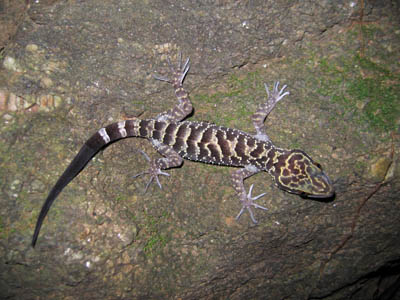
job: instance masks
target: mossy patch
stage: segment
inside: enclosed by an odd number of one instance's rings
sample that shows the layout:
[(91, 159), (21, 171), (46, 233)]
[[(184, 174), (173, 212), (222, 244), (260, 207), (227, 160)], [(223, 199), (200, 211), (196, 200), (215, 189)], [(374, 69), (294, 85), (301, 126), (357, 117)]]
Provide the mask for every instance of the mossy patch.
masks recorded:
[(143, 239), (144, 245), (143, 249), (146, 256), (151, 257), (160, 252), (167, 244), (171, 239), (162, 229), (167, 224), (169, 212), (163, 212), (160, 216), (155, 216), (148, 214), (144, 213), (144, 219), (141, 225), (141, 234), (139, 235), (139, 239)]
[(321, 70), (326, 76), (320, 78), (320, 87), (317, 91), (322, 95), (331, 97), (332, 101), (339, 104), (343, 107), (342, 116), (367, 123), (369, 128), (383, 130), (394, 130), (399, 119), (400, 115), (400, 101), (399, 97), (400, 93), (400, 76), (393, 73), (382, 64), (373, 62), (371, 59), (356, 54), (349, 58), (343, 58), (340, 66), (322, 58), (319, 65)]
[[(196, 111), (194, 118), (198, 120), (203, 120), (232, 128), (251, 129), (252, 125), (250, 117), (264, 100), (257, 99), (259, 95), (266, 98), (267, 95), (263, 87), (263, 79), (259, 71), (254, 71), (246, 73), (232, 73), (226, 81), (212, 88), (206, 90), (215, 92), (209, 93), (198, 93), (192, 96), (193, 101)], [(255, 94), (255, 90), (262, 91)], [(245, 119), (249, 121), (244, 122)]]

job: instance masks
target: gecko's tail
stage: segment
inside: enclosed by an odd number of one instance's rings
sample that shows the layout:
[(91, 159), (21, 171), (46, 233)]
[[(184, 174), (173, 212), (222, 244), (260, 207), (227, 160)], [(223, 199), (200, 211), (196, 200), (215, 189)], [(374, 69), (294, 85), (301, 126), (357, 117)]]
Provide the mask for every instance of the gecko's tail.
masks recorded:
[(52, 204), (56, 198), (62, 190), (73, 178), (79, 174), (79, 173), (99, 150), (90, 148), (85, 144), (83, 146), (67, 168), (58, 180), (50, 192), (42, 208), (38, 217), (35, 229), (32, 240), (32, 247), (34, 247), (36, 243), (42, 224)]
[(107, 145), (117, 140), (128, 137), (139, 136), (146, 137), (148, 133), (146, 127), (146, 125), (151, 121), (138, 119), (133, 119), (111, 124), (106, 127), (101, 129), (91, 136), (83, 146), (53, 187), (45, 201), (38, 217), (32, 240), (32, 247), (34, 247), (37, 241), (40, 230), (44, 220), (50, 208), (54, 201), (66, 185), (74, 179), (83, 169), (86, 165), (96, 154), (98, 152)]

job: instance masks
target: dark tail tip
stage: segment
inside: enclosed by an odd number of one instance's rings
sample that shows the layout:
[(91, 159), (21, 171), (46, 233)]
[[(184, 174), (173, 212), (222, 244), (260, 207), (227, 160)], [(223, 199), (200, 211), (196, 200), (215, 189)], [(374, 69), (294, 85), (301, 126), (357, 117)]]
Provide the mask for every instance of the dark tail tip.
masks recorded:
[(50, 192), (44, 204), (43, 205), (39, 215), (37, 221), (31, 244), (33, 248), (35, 247), (39, 234), (42, 224), (52, 204), (62, 190), (73, 178), (79, 174), (79, 173), (96, 153), (97, 153), (99, 149), (93, 149), (85, 145), (84, 145), (76, 156), (58, 180), (55, 185)]
[(37, 241), (38, 235), (38, 232), (37, 235), (35, 231), (35, 235), (34, 233), (31, 244), (32, 248), (36, 248), (35, 247)]

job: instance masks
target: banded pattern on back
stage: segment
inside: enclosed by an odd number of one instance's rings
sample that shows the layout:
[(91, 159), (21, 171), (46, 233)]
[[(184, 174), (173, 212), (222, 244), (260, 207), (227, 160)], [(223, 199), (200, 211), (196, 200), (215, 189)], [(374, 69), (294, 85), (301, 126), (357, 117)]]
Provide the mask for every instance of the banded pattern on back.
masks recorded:
[(275, 150), (273, 146), (270, 142), (261, 141), (256, 139), (251, 135), (245, 132), (205, 122), (193, 122), (189, 121), (181, 122), (169, 122), (149, 120), (143, 120), (140, 124), (140, 132), (142, 137), (147, 137), (158, 141), (165, 145), (168, 145), (182, 157), (186, 159), (207, 163), (230, 166), (243, 166), (251, 164), (261, 169), (265, 169), (267, 165), (271, 168)]

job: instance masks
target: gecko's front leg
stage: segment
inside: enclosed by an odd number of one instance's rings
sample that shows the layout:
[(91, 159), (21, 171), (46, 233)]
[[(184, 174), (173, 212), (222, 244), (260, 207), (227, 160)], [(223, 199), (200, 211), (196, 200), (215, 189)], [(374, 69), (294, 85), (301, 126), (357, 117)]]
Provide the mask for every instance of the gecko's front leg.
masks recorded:
[(183, 87), (183, 82), (189, 70), (190, 66), (188, 57), (184, 64), (182, 64), (182, 57), (180, 52), (178, 60), (178, 65), (175, 69), (168, 58), (168, 62), (172, 75), (172, 79), (162, 76), (157, 75), (153, 77), (158, 80), (168, 82), (173, 86), (178, 102), (174, 107), (160, 114), (156, 118), (156, 120), (161, 121), (165, 121), (176, 122), (181, 121), (187, 117), (191, 113), (193, 109), (192, 104), (189, 98), (188, 94)]
[(256, 134), (254, 137), (260, 140), (265, 141), (271, 141), (266, 133), (264, 122), (277, 103), (281, 100), (284, 96), (289, 95), (289, 92), (283, 92), (287, 86), (285, 84), (279, 91), (279, 82), (276, 82), (272, 91), (270, 95), (270, 93), (267, 85), (265, 84), (265, 88), (268, 95), (268, 98), (266, 102), (259, 106), (257, 110), (252, 116), (253, 124), (256, 130)]
[(243, 181), (247, 178), (261, 171), (252, 165), (247, 165), (245, 168), (237, 170), (231, 174), (232, 179), (234, 188), (238, 195), (241, 203), (242, 207), (239, 213), (236, 217), (237, 221), (246, 209), (249, 212), (251, 219), (254, 223), (257, 223), (252, 210), (252, 207), (266, 210), (268, 209), (264, 207), (253, 202), (266, 194), (267, 193), (263, 193), (257, 196), (252, 197), (252, 193), (253, 185), (250, 186), (248, 194), (246, 192)]

